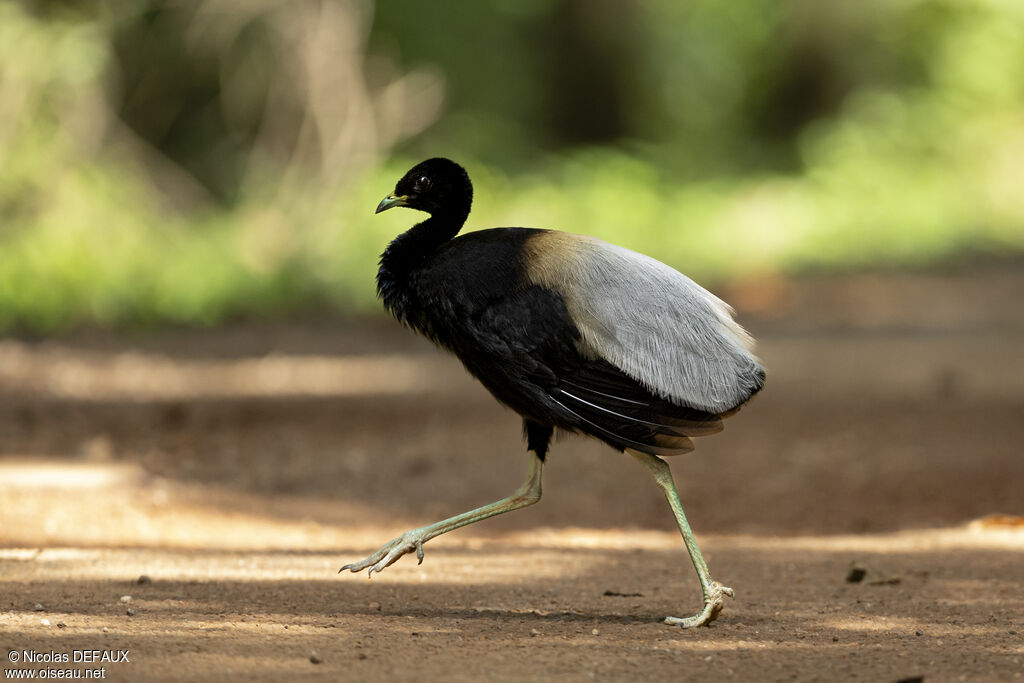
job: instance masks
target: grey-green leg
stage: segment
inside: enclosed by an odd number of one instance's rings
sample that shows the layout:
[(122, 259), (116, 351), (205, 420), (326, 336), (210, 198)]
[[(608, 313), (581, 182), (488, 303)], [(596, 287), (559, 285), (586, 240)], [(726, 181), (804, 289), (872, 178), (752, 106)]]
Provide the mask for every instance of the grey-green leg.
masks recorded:
[(662, 490), (671, 507), (680, 531), (701, 584), (704, 600), (703, 609), (696, 615), (684, 618), (666, 617), (665, 623), (686, 628), (708, 624), (716, 618), (724, 606), (724, 596), (734, 597), (733, 590), (720, 584), (712, 579), (707, 565), (702, 556), (695, 538), (683, 511), (669, 466), (665, 461), (654, 455), (628, 449), (630, 454), (650, 471), (655, 481)]
[(542, 478), (543, 462), (535, 453), (530, 451), (531, 460), (527, 479), (514, 494), (499, 501), (424, 527), (408, 531), (388, 543), (364, 560), (343, 566), (339, 572), (348, 569), (353, 572), (358, 572), (370, 566), (368, 577), (374, 572), (379, 572), (392, 564), (405, 554), (415, 551), (421, 564), (423, 560), (423, 544), (432, 538), (467, 525), (507, 512), (529, 506), (539, 501), (542, 493), (541, 482)]

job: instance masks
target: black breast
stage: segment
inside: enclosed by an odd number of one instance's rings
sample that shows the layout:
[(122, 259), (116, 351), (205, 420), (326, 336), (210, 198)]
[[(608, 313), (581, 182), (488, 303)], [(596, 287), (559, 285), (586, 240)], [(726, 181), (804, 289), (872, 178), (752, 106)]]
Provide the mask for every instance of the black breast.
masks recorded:
[(512, 295), (523, 286), (523, 242), (537, 230), (517, 228), (501, 228), (468, 233), (446, 242), (425, 254), (414, 230), (399, 236), (382, 255), (378, 279), (378, 292), (385, 306), (397, 319), (453, 351), (466, 327), (485, 313), (495, 302)]

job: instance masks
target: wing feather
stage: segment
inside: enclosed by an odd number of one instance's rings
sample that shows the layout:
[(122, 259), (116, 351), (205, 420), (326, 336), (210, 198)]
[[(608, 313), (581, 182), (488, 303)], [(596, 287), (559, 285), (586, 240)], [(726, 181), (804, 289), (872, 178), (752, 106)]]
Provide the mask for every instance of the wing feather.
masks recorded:
[(735, 409), (763, 386), (765, 373), (758, 359), (753, 355), (751, 337), (733, 320), (733, 311), (728, 305), (674, 269), (650, 257), (589, 237), (549, 231), (539, 234), (529, 241), (528, 277), (531, 281), (554, 290), (564, 297), (570, 315), (579, 332), (581, 353), (605, 360), (639, 382), (656, 396), (680, 405), (718, 414)]

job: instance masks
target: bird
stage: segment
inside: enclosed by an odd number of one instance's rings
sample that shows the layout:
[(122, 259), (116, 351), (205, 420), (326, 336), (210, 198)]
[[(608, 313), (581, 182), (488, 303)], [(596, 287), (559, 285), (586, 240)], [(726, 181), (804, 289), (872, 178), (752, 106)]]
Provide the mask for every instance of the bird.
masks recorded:
[(692, 439), (720, 432), (723, 422), (765, 386), (765, 368), (754, 354), (752, 337), (735, 321), (733, 308), (683, 274), (651, 257), (587, 236), (547, 229), (516, 227), (492, 228), (459, 234), (470, 213), (474, 189), (465, 168), (447, 158), (431, 158), (413, 166), (378, 205), (375, 214), (400, 206), (425, 212), (429, 216), (392, 240), (380, 257), (376, 293), (396, 320), (454, 354), (497, 400), (521, 416), (529, 463), (527, 479), (510, 497), (400, 535), (366, 558), (338, 570), (379, 572), (412, 551), (422, 564), (426, 541), (455, 529), (539, 502), (542, 491), (542, 471), (554, 431), (584, 434), (632, 456), (647, 469), (667, 499), (701, 585), (704, 605), (692, 617), (665, 617), (665, 623), (688, 628), (715, 621), (733, 590), (713, 579), (686, 518), (665, 456), (687, 453), (695, 448)]

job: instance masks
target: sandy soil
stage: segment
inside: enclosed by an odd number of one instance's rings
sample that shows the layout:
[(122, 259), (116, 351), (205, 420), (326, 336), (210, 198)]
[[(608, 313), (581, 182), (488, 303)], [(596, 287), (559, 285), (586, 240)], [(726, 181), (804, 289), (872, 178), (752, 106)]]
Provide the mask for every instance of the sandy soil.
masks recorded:
[[(715, 576), (738, 593), (711, 628), (683, 631), (659, 622), (697, 610), (700, 591), (667, 507), (641, 467), (595, 442), (570, 437), (554, 445), (540, 505), (429, 542), (422, 567), (407, 557), (371, 580), (336, 571), (400, 532), (507, 495), (521, 482), (526, 465), (516, 417), (497, 406), (451, 359), (384, 320), (235, 327), (223, 330), (0, 340), (0, 651), (5, 671), (103, 667), (107, 680), (294, 679), (321, 677), (337, 680), (674, 680), (712, 676), (740, 680), (1011, 680), (1024, 675), (1024, 473), (1024, 267), (989, 267), (926, 275), (866, 275), (804, 281), (761, 280), (721, 293), (738, 305), (769, 367), (769, 389), (716, 435), (672, 463), (685, 506)], [(129, 663), (13, 662), (35, 652), (69, 656), (88, 650), (128, 650)], [(861, 582), (848, 582), (851, 566), (867, 569)]]

